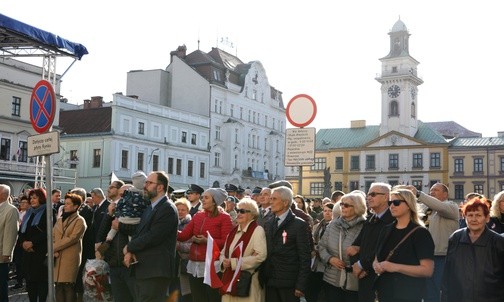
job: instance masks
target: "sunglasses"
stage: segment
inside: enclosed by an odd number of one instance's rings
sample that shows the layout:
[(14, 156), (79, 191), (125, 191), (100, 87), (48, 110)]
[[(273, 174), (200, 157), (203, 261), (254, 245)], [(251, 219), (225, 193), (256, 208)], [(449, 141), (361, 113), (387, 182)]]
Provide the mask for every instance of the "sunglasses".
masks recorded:
[(385, 193), (373, 192), (370, 193), (366, 195), (368, 196), (375, 197), (375, 196), (380, 195), (385, 195)]
[(251, 212), (250, 210), (240, 209), (236, 209), (236, 212), (240, 214), (250, 213)]
[(353, 205), (346, 203), (340, 203), (340, 207), (346, 208), (351, 207), (355, 207)]
[(400, 202), (405, 202), (406, 204), (406, 201), (404, 200), (395, 199), (397, 200), (388, 201), (388, 204), (389, 206), (393, 204), (393, 205), (397, 207), (398, 206), (402, 203)]

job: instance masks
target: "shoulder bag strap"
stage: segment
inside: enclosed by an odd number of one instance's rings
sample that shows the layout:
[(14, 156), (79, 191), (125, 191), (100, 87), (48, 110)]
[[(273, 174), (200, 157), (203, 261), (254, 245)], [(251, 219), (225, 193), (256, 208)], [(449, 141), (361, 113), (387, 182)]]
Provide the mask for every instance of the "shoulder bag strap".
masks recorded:
[(388, 261), (393, 255), (398, 247), (415, 231), (419, 228), (420, 228), (420, 226), (416, 226), (408, 232), (394, 248), (390, 251), (388, 255), (384, 261)]

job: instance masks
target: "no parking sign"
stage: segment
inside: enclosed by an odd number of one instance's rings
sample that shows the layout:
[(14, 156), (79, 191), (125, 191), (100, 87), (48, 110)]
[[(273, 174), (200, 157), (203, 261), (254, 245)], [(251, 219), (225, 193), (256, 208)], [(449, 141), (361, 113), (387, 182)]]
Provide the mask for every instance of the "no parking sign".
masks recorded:
[(52, 86), (49, 82), (45, 80), (40, 80), (36, 85), (33, 90), (31, 95), (30, 110), (30, 120), (34, 130), (41, 134), (47, 131), (52, 125), (55, 115), (56, 107), (56, 103), (55, 94)]

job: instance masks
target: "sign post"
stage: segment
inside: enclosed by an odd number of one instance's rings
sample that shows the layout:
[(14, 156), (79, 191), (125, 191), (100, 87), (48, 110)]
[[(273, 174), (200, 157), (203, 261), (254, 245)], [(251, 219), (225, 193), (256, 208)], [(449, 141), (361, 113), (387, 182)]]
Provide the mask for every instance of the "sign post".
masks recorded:
[(316, 104), (313, 98), (305, 94), (300, 94), (295, 96), (290, 100), (286, 109), (287, 120), (294, 126), (299, 128), (294, 128), (286, 129), (286, 145), (285, 166), (299, 166), (299, 179), (298, 194), (302, 194), (302, 167), (314, 165), (315, 158), (315, 128), (303, 128), (310, 124), (315, 118), (317, 110)]
[[(59, 153), (59, 132), (46, 132), (51, 130), (56, 112), (56, 100), (54, 90), (51, 84), (45, 80), (40, 80), (35, 86), (31, 94), (30, 111), (30, 119), (33, 129), (40, 135), (30, 136), (28, 143), (28, 156), (44, 156), (46, 185), (46, 193), (50, 196), (52, 189), (52, 167), (50, 154)], [(54, 292), (54, 283), (53, 272), (54, 268), (53, 245), (53, 230), (52, 232), (53, 221), (52, 202), (46, 202), (47, 248), (48, 254), (47, 258), (48, 268), (48, 299), (51, 300), (55, 297)], [(36, 168), (35, 187), (43, 188), (44, 179), (41, 167), (37, 164)], [(40, 176), (38, 185), (37, 180)]]

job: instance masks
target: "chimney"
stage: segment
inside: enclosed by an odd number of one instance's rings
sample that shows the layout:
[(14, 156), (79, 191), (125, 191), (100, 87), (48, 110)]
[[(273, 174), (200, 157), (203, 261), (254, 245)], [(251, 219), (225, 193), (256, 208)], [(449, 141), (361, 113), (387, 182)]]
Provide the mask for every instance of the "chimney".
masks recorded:
[(82, 108), (86, 109), (99, 108), (103, 107), (103, 97), (99, 96), (93, 96), (90, 101), (89, 99), (84, 100), (84, 107)]
[(366, 126), (366, 121), (364, 120), (354, 120), (352, 121), (351, 122), (351, 128), (365, 128)]
[(173, 60), (173, 56), (176, 56), (183, 59), (186, 55), (187, 47), (184, 45), (180, 45), (182, 46), (178, 46), (176, 50), (170, 52), (170, 64)]

